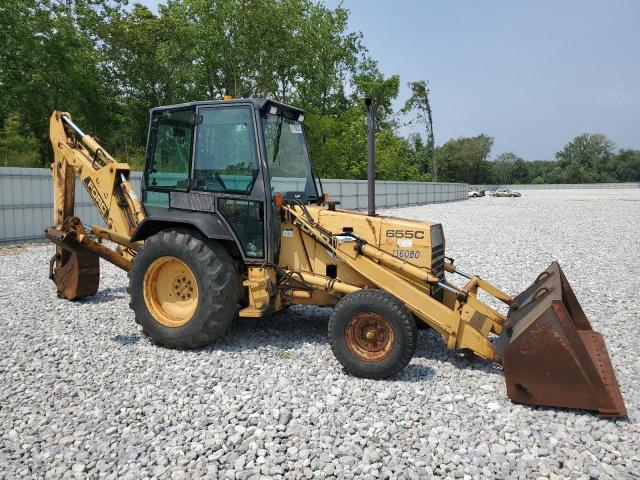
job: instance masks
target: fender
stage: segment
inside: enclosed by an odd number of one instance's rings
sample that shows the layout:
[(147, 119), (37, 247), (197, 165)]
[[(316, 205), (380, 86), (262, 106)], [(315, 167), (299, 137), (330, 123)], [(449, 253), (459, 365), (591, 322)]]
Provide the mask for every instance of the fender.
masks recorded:
[(184, 226), (194, 228), (198, 230), (205, 236), (210, 239), (232, 241), (235, 245), (235, 240), (228, 228), (216, 213), (187, 212), (183, 210), (167, 209), (166, 211), (143, 219), (132, 234), (130, 242), (143, 240), (168, 227), (177, 227)]

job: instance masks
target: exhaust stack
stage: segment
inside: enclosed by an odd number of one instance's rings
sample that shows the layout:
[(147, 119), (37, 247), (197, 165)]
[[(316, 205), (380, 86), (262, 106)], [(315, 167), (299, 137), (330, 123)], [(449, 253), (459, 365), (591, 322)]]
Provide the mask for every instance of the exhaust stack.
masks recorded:
[(375, 152), (375, 104), (371, 98), (366, 98), (365, 103), (367, 110), (368, 147), (368, 216), (375, 216)]

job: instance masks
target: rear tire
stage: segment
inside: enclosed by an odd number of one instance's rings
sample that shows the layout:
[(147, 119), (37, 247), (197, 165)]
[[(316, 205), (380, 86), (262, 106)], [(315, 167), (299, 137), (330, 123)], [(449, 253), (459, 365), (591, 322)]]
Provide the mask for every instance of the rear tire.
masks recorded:
[(340, 300), (331, 315), (328, 328), (329, 341), (334, 355), (348, 373), (358, 377), (373, 379), (382, 379), (395, 375), (407, 365), (415, 353), (417, 337), (415, 319), (400, 300), (386, 292), (375, 289), (365, 289), (347, 295)]
[(136, 322), (140, 324), (144, 333), (156, 344), (172, 348), (190, 349), (210, 344), (224, 335), (235, 317), (238, 309), (238, 276), (231, 258), (224, 247), (214, 242), (208, 242), (188, 232), (164, 230), (148, 238), (135, 257), (129, 275), (130, 306), (135, 313)]

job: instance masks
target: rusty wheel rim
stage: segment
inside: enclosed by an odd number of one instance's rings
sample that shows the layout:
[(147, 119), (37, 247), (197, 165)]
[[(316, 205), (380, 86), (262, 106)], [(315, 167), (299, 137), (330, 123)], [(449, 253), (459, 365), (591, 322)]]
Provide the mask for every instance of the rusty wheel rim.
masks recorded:
[(380, 314), (373, 312), (362, 312), (354, 315), (348, 322), (345, 329), (346, 337), (346, 344), (351, 353), (356, 356), (359, 360), (367, 362), (377, 362), (382, 360), (389, 356), (393, 348), (395, 340), (395, 336), (390, 323)]

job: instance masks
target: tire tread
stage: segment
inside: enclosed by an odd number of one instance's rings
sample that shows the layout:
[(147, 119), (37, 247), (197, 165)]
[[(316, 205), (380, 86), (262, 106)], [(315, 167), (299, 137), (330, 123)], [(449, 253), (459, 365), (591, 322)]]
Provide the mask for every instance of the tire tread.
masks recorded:
[[(417, 337), (415, 319), (400, 300), (387, 292), (377, 289), (364, 289), (345, 296), (339, 301), (331, 315), (328, 328), (329, 339), (333, 353), (343, 366), (347, 372), (358, 377), (374, 379), (383, 379), (394, 375), (401, 371), (410, 361), (415, 353)], [(351, 354), (344, 342), (344, 329), (348, 320), (347, 315), (350, 310), (365, 308), (376, 312), (381, 306), (393, 327), (399, 330), (396, 334), (396, 342), (399, 342), (400, 354), (390, 363), (384, 365), (388, 358), (379, 362), (368, 363), (360, 361)], [(395, 356), (393, 351), (389, 357)]]
[[(127, 290), (130, 296), (130, 308), (134, 311), (136, 322), (141, 325), (143, 332), (156, 344), (172, 348), (191, 349), (207, 345), (222, 337), (230, 325), (237, 312), (238, 295), (236, 273), (233, 262), (223, 246), (213, 242), (208, 242), (186, 231), (163, 230), (147, 239), (134, 259), (129, 275), (129, 283)], [(182, 260), (189, 260), (197, 264), (195, 273), (201, 289), (199, 296), (199, 304), (193, 319), (183, 326), (175, 328), (164, 327), (152, 318), (146, 307), (142, 291), (143, 272), (138, 271), (142, 263), (148, 263), (163, 255), (177, 247), (184, 252)], [(194, 331), (195, 324), (199, 324), (199, 328)], [(132, 285), (135, 281), (139, 286)]]

